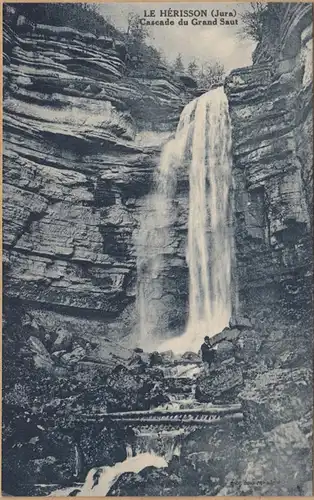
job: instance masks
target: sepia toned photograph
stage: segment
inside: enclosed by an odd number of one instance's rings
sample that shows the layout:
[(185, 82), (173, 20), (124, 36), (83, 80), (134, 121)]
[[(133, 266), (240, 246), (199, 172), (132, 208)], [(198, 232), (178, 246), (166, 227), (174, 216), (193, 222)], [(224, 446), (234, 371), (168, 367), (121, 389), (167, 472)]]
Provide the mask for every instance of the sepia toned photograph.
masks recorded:
[(3, 294), (2, 349), (2, 495), (35, 497), (104, 496), (312, 496), (313, 356), (313, 315), (312, 292), (313, 268), (313, 7), (311, 3), (150, 2), (126, 3), (3, 3)]

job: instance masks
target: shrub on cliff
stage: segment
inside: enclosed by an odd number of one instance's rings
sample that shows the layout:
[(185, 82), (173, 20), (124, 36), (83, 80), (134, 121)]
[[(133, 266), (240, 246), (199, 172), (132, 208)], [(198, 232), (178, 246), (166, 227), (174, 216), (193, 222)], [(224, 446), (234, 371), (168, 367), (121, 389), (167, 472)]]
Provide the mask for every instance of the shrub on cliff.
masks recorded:
[(285, 7), (278, 3), (252, 2), (251, 1), (249, 9), (240, 15), (242, 23), (241, 24), (241, 29), (240, 36), (250, 38), (260, 43), (263, 37), (266, 37), (273, 33), (278, 33), (283, 8)]
[(155, 48), (151, 46), (147, 43), (148, 31), (140, 22), (140, 16), (136, 14), (129, 14), (127, 22), (127, 28), (125, 32), (118, 29), (101, 14), (97, 4), (77, 3), (67, 3), (63, 4), (53, 3), (21, 3), (17, 4), (4, 4), (4, 21), (14, 29), (19, 21), (20, 16), (25, 17), (25, 23), (35, 26), (39, 24), (49, 25), (62, 27), (63, 26), (69, 27), (84, 32), (89, 32), (97, 36), (105, 36), (110, 37), (117, 41), (122, 41), (125, 46), (127, 52), (127, 56), (125, 61), (128, 68), (132, 70), (140, 70), (143, 75), (162, 63), (161, 53)]
[[(86, 30), (96, 35), (102, 35), (113, 36), (119, 39), (120, 32), (97, 11), (97, 5), (93, 4), (77, 3), (70, 3), (66, 4), (58, 3), (20, 3), (18, 4), (6, 4), (4, 10), (4, 18), (8, 23), (10, 18), (17, 22), (19, 16), (24, 16), (31, 24), (46, 24), (56, 26), (65, 26), (86, 32)], [(9, 11), (15, 10), (15, 16), (9, 16)]]
[(226, 71), (223, 65), (219, 61), (199, 62), (193, 60), (188, 64), (187, 69), (187, 74), (189, 75), (196, 81), (199, 88), (208, 89), (212, 88), (214, 86), (222, 84)]

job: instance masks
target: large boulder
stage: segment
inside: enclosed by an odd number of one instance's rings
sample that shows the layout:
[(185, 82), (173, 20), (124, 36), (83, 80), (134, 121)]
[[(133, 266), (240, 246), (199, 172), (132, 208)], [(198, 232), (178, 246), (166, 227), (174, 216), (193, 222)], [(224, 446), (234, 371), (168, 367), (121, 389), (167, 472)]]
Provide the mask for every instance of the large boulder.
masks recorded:
[(243, 377), (241, 369), (232, 358), (229, 363), (219, 365), (221, 366), (216, 366), (208, 373), (203, 373), (197, 378), (195, 394), (197, 400), (203, 402), (224, 402), (232, 403), (237, 394), (239, 393), (243, 385)]
[(232, 342), (226, 340), (219, 342), (215, 347), (215, 360), (218, 362), (234, 357), (235, 349), (235, 348)]
[(126, 441), (132, 437), (126, 436), (122, 429), (114, 427), (106, 428), (100, 425), (94, 424), (90, 424), (87, 426), (82, 427), (78, 435), (79, 447), (81, 451), (84, 465), (83, 475), (87, 473), (92, 467), (112, 466), (118, 462), (124, 461), (126, 458)]
[(180, 464), (174, 464), (173, 460), (164, 468), (159, 468), (151, 466), (146, 467), (138, 473), (126, 473), (120, 476), (116, 482), (109, 491), (108, 496), (175, 496), (182, 495), (182, 477), (180, 477)]
[(201, 360), (200, 356), (196, 353), (195, 352), (187, 351), (181, 357), (181, 358), (183, 361), (187, 361), (199, 363)]
[(297, 496), (302, 495), (306, 492), (312, 475), (311, 466), (311, 445), (295, 421), (277, 426), (271, 431), (265, 434), (261, 440), (245, 442), (242, 446), (242, 456), (239, 462), (240, 466), (235, 473), (230, 463), (230, 471), (225, 480), (225, 485), (219, 492), (219, 496), (239, 496), (243, 495), (258, 496)]
[(54, 364), (46, 348), (42, 342), (36, 337), (30, 336), (27, 342), (26, 348), (32, 353), (35, 368), (39, 369), (43, 369), (49, 372), (53, 371)]
[(169, 481), (169, 477), (166, 471), (150, 466), (145, 468), (137, 474), (135, 473), (129, 472), (122, 474), (110, 489), (107, 496), (153, 496), (160, 495), (162, 488), (162, 494), (165, 494), (164, 491), (167, 481)]
[(223, 340), (232, 342), (236, 340), (240, 334), (240, 330), (236, 328), (232, 328), (226, 327), (219, 333), (217, 335), (213, 336), (211, 340), (212, 340), (213, 344), (215, 344)]
[(58, 430), (50, 428), (48, 432), (44, 432), (39, 425), (32, 425), (26, 418), (24, 422), (20, 421), (16, 430), (20, 434), (16, 438), (15, 445), (11, 446), (10, 440), (4, 443), (3, 472), (4, 481), (3, 486), (8, 493), (15, 495), (27, 494), (32, 491), (31, 485), (38, 483), (50, 483), (65, 484), (70, 481), (74, 481), (76, 470), (76, 456), (75, 445), (72, 439)]
[(155, 381), (149, 374), (137, 375), (132, 373), (130, 370), (123, 366), (117, 366), (111, 373), (107, 379), (106, 384), (106, 389), (111, 395), (111, 399), (108, 405), (108, 411), (114, 411), (141, 410), (146, 410), (152, 407), (169, 401), (169, 399), (163, 390), (162, 385), (160, 380)]
[(229, 323), (229, 327), (232, 329), (238, 329), (251, 328), (252, 326), (252, 324), (249, 318), (240, 316), (236, 315), (238, 316), (232, 316), (230, 319)]
[(140, 374), (145, 372), (148, 367), (150, 363), (150, 355), (147, 353), (142, 352), (138, 352), (134, 351), (128, 361), (128, 366), (132, 373), (136, 374)]
[(294, 420), (298, 420), (311, 411), (312, 405), (312, 381), (311, 370), (303, 368), (291, 370), (289, 369), (276, 369), (258, 374), (255, 378), (247, 381), (243, 389), (238, 396), (242, 404), (244, 414), (247, 422), (252, 429), (265, 431), (269, 431), (278, 425)]
[(155, 351), (150, 354), (150, 362), (151, 366), (157, 365), (168, 364), (174, 361), (175, 356), (173, 352), (174, 351), (169, 350), (161, 353)]
[(82, 347), (78, 345), (74, 345), (74, 349), (70, 352), (63, 354), (60, 358), (61, 363), (67, 366), (73, 366), (77, 364), (78, 362), (83, 360), (86, 356), (86, 350)]

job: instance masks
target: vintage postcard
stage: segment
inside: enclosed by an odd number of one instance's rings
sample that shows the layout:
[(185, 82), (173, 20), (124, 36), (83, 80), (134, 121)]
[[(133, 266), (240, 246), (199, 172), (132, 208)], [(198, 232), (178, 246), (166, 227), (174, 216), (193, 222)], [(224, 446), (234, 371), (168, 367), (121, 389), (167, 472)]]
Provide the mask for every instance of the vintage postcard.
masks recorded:
[(312, 496), (312, 397), (313, 319), (312, 298), (313, 92), (312, 34), (313, 12), (311, 3), (263, 3), (164, 2), (143, 3), (4, 3), (3, 10), (3, 366), (2, 495), (9, 496)]

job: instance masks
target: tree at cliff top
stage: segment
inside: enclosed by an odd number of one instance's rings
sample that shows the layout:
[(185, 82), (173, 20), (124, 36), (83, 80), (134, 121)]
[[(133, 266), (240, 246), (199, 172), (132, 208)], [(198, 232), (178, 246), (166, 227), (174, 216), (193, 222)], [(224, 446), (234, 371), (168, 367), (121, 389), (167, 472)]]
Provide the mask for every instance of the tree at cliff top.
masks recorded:
[(128, 21), (127, 30), (125, 36), (125, 40), (128, 52), (131, 56), (138, 55), (141, 51), (143, 47), (142, 47), (145, 41), (148, 36), (148, 31), (147, 27), (141, 25), (140, 20), (140, 16), (133, 13), (128, 13)]
[(187, 72), (191, 77), (195, 79), (197, 83), (199, 88), (209, 89), (214, 86), (221, 84), (224, 76), (225, 72), (224, 66), (219, 62), (211, 62), (205, 63), (198, 65), (196, 61), (191, 61), (187, 68)]
[(187, 71), (189, 75), (193, 78), (195, 78), (198, 72), (198, 66), (195, 60), (193, 60), (188, 64)]
[(98, 36), (106, 36), (124, 42), (127, 52), (126, 62), (128, 69), (139, 69), (143, 75), (152, 68), (155, 68), (162, 63), (161, 59), (161, 55), (159, 51), (147, 43), (148, 35), (148, 30), (140, 22), (140, 16), (136, 14), (130, 13), (128, 17), (128, 24), (125, 32), (116, 28), (108, 17), (108, 20), (99, 12), (97, 4), (79, 3), (67, 3), (63, 4), (57, 3), (20, 3), (18, 4), (5, 4), (4, 9), (4, 21), (14, 29), (18, 23), (24, 23), (33, 25), (42, 24), (57, 26), (65, 26), (76, 29), (83, 32), (89, 32)]
[(148, 45), (147, 40), (149, 36), (149, 30), (140, 23), (140, 16), (137, 14), (129, 13), (126, 33), (123, 34), (123, 38), (126, 48), (128, 56), (127, 61), (127, 66), (132, 70), (140, 70), (143, 75), (160, 64), (161, 64), (161, 55), (159, 51), (152, 46)]
[(239, 33), (240, 38), (250, 38), (259, 43), (265, 35), (267, 36), (272, 33), (277, 33), (280, 25), (281, 16), (283, 5), (278, 3), (250, 2), (250, 6), (244, 13), (240, 14), (241, 21), (241, 29)]
[(176, 58), (173, 65), (173, 70), (178, 73), (183, 73), (185, 69), (184, 66), (182, 59), (182, 55), (179, 53)]
[(225, 73), (224, 67), (219, 61), (215, 62), (204, 62), (198, 64), (196, 60), (192, 60), (185, 69), (181, 54), (179, 53), (176, 58), (173, 64), (173, 71), (176, 73), (186, 73), (190, 76), (196, 81), (199, 88), (209, 89), (214, 86), (221, 84)]
[(96, 35), (114, 36), (117, 40), (121, 38), (121, 33), (107, 20), (98, 12), (96, 4), (74, 3), (18, 3), (16, 4), (5, 4), (4, 9), (4, 20), (11, 24), (15, 24), (18, 20), (19, 16), (24, 16), (31, 24), (44, 24), (56, 26), (67, 26), (84, 32), (88, 31)]

